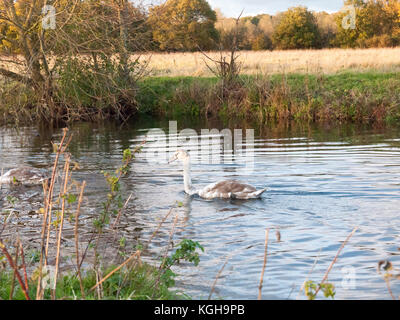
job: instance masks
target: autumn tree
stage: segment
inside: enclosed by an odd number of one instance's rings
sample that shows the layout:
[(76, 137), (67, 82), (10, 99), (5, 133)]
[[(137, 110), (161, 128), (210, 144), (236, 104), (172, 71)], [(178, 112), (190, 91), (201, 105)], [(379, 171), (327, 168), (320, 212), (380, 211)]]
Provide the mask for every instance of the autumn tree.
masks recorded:
[(283, 14), (273, 34), (272, 38), (274, 46), (279, 49), (296, 49), (317, 48), (320, 40), (320, 35), (315, 18), (311, 12), (305, 7), (300, 6), (291, 8), (285, 12)]
[(218, 19), (215, 26), (219, 34), (219, 43), (218, 47), (220, 47), (224, 50), (228, 50), (230, 49), (235, 37), (236, 37), (236, 42), (239, 49), (246, 49), (246, 29), (243, 23), (240, 21), (237, 23), (236, 19), (224, 17), (220, 12), (218, 15)]
[(150, 8), (148, 22), (153, 31), (153, 38), (161, 50), (166, 50), (193, 51), (199, 48), (206, 50), (214, 48), (218, 38), (218, 34), (215, 28), (216, 14), (211, 8), (206, 0), (168, 0), (164, 4)]
[(258, 31), (257, 31), (254, 38), (251, 43), (251, 49), (255, 51), (262, 50), (268, 50), (272, 49), (272, 42), (270, 38), (263, 32), (260, 30)]
[(277, 21), (279, 18), (279, 14), (275, 16), (264, 14), (265, 15), (260, 15), (258, 25), (257, 25), (260, 30), (267, 36), (271, 39), (275, 28), (277, 23)]
[(400, 0), (370, 0), (366, 1), (358, 0), (348, 0), (343, 4), (355, 6), (355, 28), (351, 28), (343, 27), (343, 19), (350, 13), (343, 11), (337, 15), (336, 20), (338, 31), (336, 39), (337, 45), (343, 47), (383, 47), (400, 45), (400, 16), (399, 12), (400, 4)]
[[(43, 106), (41, 113), (48, 120), (61, 117), (70, 117), (72, 112), (66, 111), (71, 105), (78, 107), (86, 106), (90, 108), (97, 106), (106, 110), (112, 109), (118, 118), (125, 118), (122, 113), (126, 105), (135, 109), (136, 80), (143, 73), (138, 58), (132, 54), (144, 49), (143, 43), (146, 15), (144, 11), (136, 7), (129, 0), (59, 0), (55, 1), (39, 0), (0, 0), (0, 49), (3, 54), (0, 58), (0, 71), (1, 81), (11, 81), (25, 86), (29, 92), (34, 92), (31, 103), (38, 109)], [(42, 9), (51, 4), (56, 14), (54, 27), (46, 28), (44, 22), (46, 18), (46, 11)], [(79, 118), (79, 112), (75, 115)]]
[[(44, 51), (44, 35), (46, 31), (42, 27), (42, 9), (47, 1), (43, 0), (19, 0), (15, 1), (9, 0), (1, 0), (0, 5), (0, 10), (1, 48), (3, 52), (10, 53), (20, 53), (23, 59), (23, 63), (26, 67), (25, 73), (21, 73), (15, 72), (12, 68), (0, 67), (0, 74), (17, 81), (23, 82), (32, 86), (42, 91), (50, 75), (48, 67), (48, 63)], [(15, 61), (15, 64), (21, 64), (21, 61)], [(12, 63), (14, 61), (8, 60)]]
[(320, 47), (326, 48), (333, 47), (334, 45), (337, 32), (337, 27), (335, 18), (335, 14), (330, 14), (326, 12), (318, 12), (314, 14), (317, 23), (320, 34)]

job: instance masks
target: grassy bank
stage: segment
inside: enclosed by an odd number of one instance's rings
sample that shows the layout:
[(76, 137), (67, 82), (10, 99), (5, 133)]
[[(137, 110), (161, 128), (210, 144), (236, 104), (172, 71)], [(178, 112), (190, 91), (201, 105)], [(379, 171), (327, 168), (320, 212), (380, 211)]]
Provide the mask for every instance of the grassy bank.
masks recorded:
[[(60, 300), (79, 300), (83, 299), (90, 300), (145, 300), (149, 299), (174, 300), (183, 298), (182, 294), (177, 294), (169, 289), (170, 285), (165, 281), (160, 281), (159, 285), (155, 286), (155, 283), (161, 275), (160, 271), (156, 268), (147, 264), (142, 264), (128, 270), (120, 270), (114, 273), (102, 283), (101, 291), (92, 289), (97, 283), (97, 276), (95, 272), (91, 270), (86, 273), (82, 279), (81, 284), (78, 278), (74, 273), (63, 274), (57, 283), (55, 295), (55, 299)], [(18, 285), (13, 272), (9, 270), (4, 271), (0, 271), (0, 300), (26, 300), (26, 297), (20, 285)], [(35, 297), (37, 289), (37, 278), (33, 277), (27, 279), (28, 292), (29, 297)], [(52, 299), (51, 289), (49, 287), (44, 293), (43, 298), (44, 300)], [(106, 275), (119, 267), (115, 265), (101, 271)]]
[(183, 114), (225, 117), (235, 117), (256, 120), (261, 123), (270, 120), (281, 120), (292, 119), (304, 121), (333, 121), (333, 120), (358, 122), (393, 121), (400, 119), (400, 73), (356, 73), (348, 72), (331, 75), (311, 75), (297, 74), (265, 76), (242, 76), (236, 86), (226, 94), (222, 92), (221, 87), (216, 78), (205, 78), (183, 77), (170, 78), (166, 77), (148, 78), (141, 82), (141, 88), (138, 101), (142, 112), (154, 112), (171, 116)]
[[(165, 116), (219, 117), (225, 119), (244, 119), (262, 123), (273, 120), (324, 121), (333, 121), (365, 123), (378, 122), (391, 122), (400, 120), (400, 72), (342, 72), (333, 75), (313, 74), (277, 74), (269, 76), (242, 75), (233, 86), (223, 87), (216, 77), (148, 77), (138, 81), (134, 100), (135, 107), (126, 109), (122, 119), (134, 118), (137, 113)], [(35, 96), (35, 92), (15, 83), (7, 83), (0, 93), (0, 123), (20, 123), (27, 124), (35, 122), (41, 118), (49, 119), (49, 108), (41, 103)], [(89, 95), (83, 92), (76, 94), (81, 86), (75, 83), (73, 94), (63, 96), (58, 118), (66, 122), (79, 120), (108, 119), (122, 114), (123, 102), (118, 102), (119, 108), (108, 107), (110, 96), (108, 92), (104, 94), (105, 99), (95, 90)], [(65, 83), (57, 89), (61, 91), (71, 87)]]

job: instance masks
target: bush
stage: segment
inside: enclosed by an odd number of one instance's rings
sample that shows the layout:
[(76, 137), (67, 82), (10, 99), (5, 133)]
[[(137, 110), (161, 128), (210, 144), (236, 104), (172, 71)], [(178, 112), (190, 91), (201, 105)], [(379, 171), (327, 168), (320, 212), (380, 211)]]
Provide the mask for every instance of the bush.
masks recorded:
[(57, 69), (58, 74), (56, 96), (57, 101), (60, 105), (65, 106), (65, 111), (67, 120), (79, 118), (86, 115), (90, 118), (94, 115), (106, 116), (112, 115), (119, 119), (123, 119), (134, 113), (137, 109), (136, 95), (137, 91), (136, 82), (132, 76), (137, 70), (138, 64), (137, 60), (128, 64), (127, 69), (130, 75), (126, 76), (123, 71), (123, 66), (115, 59), (102, 55), (94, 57), (87, 57), (83, 56), (62, 58)]
[(263, 50), (268, 50), (272, 49), (272, 42), (269, 37), (262, 33), (259, 33), (255, 38), (252, 43), (252, 50), (256, 51)]
[(359, 47), (368, 48), (381, 48), (392, 47), (396, 46), (396, 41), (390, 35), (384, 34), (385, 35), (373, 36), (374, 37), (368, 39), (364, 39), (357, 41)]
[(273, 34), (272, 39), (275, 47), (279, 49), (297, 49), (316, 48), (320, 42), (320, 35), (314, 15), (304, 7), (298, 6), (290, 9), (284, 13), (280, 21)]

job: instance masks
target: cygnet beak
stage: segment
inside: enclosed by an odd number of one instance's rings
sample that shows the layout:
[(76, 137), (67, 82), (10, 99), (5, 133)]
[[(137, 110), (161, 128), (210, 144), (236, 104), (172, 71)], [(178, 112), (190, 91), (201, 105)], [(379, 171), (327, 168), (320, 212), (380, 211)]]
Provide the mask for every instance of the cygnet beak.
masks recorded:
[(175, 155), (169, 159), (168, 164), (170, 164), (175, 161), (177, 160), (177, 156)]

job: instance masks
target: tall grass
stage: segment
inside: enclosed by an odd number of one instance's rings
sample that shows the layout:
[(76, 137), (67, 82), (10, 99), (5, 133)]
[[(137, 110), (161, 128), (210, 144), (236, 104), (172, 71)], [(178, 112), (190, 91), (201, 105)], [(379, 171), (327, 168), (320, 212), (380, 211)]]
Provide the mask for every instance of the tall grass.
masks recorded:
[[(286, 50), (282, 51), (278, 50), (270, 51), (239, 51), (238, 62), (242, 65), (241, 72), (244, 74), (274, 74), (291, 73), (314, 74), (332, 74), (345, 71), (362, 72), (376, 71), (381, 72), (396, 72), (400, 71), (400, 47), (395, 48), (365, 49), (333, 49), (311, 50)], [(162, 77), (164, 76), (175, 77), (182, 76), (205, 77), (209, 77), (213, 75), (204, 62), (205, 58), (201, 52), (195, 53), (149, 53), (142, 56), (143, 61), (149, 61), (148, 67), (150, 75)], [(207, 52), (208, 56), (214, 59), (218, 59), (220, 54), (217, 52)]]
[(299, 74), (267, 76), (240, 76), (240, 85), (222, 96), (219, 82), (214, 78), (148, 78), (141, 84), (143, 100), (139, 99), (139, 103), (144, 103), (149, 108), (165, 114), (173, 115), (177, 112), (208, 117), (241, 118), (262, 123), (273, 120), (330, 121), (350, 121), (364, 123), (400, 120), (400, 77), (398, 73), (343, 73), (332, 75), (305, 75)]

